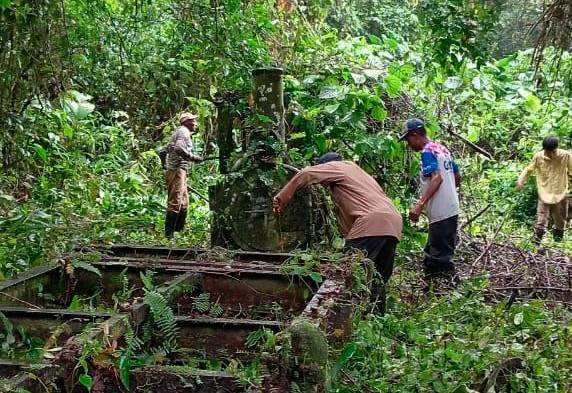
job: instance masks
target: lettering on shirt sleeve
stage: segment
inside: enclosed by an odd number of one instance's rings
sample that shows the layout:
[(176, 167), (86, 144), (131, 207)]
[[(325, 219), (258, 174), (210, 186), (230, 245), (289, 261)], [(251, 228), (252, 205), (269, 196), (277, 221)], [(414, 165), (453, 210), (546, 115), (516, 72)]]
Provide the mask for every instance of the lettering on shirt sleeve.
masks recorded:
[(438, 171), (439, 169), (438, 162), (436, 157), (433, 153), (429, 152), (424, 152), (421, 154), (422, 172), (423, 176), (425, 177), (429, 177), (434, 172)]
[(459, 167), (455, 161), (453, 161), (453, 172), (454, 174), (458, 174), (460, 172)]

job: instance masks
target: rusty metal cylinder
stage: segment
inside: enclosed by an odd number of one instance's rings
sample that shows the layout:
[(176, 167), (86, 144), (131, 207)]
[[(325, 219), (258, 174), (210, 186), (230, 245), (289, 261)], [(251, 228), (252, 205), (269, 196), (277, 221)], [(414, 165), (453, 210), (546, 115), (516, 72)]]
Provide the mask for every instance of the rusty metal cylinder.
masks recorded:
[(264, 139), (270, 134), (274, 134), (280, 141), (284, 142), (285, 138), (285, 131), (284, 116), (285, 110), (284, 105), (283, 70), (280, 68), (272, 68), (260, 68), (252, 70), (253, 84), (253, 91), (254, 109), (257, 113), (268, 117), (271, 121), (261, 121), (260, 123), (266, 129), (266, 133), (255, 135), (254, 138), (259, 140)]

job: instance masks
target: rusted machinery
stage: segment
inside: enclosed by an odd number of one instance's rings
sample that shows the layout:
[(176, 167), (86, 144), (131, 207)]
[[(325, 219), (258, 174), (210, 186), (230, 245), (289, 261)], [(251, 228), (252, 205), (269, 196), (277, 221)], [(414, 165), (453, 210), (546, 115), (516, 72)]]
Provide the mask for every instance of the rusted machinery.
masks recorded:
[[(281, 216), (272, 214), (271, 198), (296, 170), (283, 164), (285, 129), (282, 69), (266, 68), (253, 71), (252, 103), (247, 115), (237, 113), (235, 100), (218, 101), (218, 139), (222, 180), (210, 190), (210, 206), (214, 216), (211, 245), (227, 247), (202, 250), (125, 245), (96, 248), (86, 255), (78, 252), (57, 263), (33, 269), (13, 279), (0, 282), (0, 309), (7, 346), (37, 349), (36, 357), (31, 360), (17, 355), (0, 360), (0, 391), (14, 391), (18, 388), (33, 392), (84, 392), (86, 384), (95, 393), (127, 391), (140, 392), (257, 392), (252, 384), (244, 384), (239, 375), (228, 371), (231, 365), (256, 363), (261, 371), (257, 391), (288, 392), (295, 388), (302, 391), (317, 392), (324, 390), (324, 370), (330, 346), (337, 347), (350, 336), (353, 319), (365, 302), (370, 269), (367, 260), (358, 255), (306, 266), (304, 257), (283, 252), (311, 245), (320, 239), (326, 216), (321, 194), (309, 190), (299, 194)], [(134, 348), (134, 337), (147, 335), (148, 345), (161, 345), (161, 329), (153, 333), (149, 323), (154, 312), (146, 298), (151, 279), (155, 291), (172, 311), (169, 328), (176, 331), (176, 351), (148, 365), (124, 366), (129, 359), (116, 360), (117, 348)], [(262, 351), (251, 343), (256, 335), (267, 335), (277, 342)], [(102, 346), (96, 359), (87, 360), (85, 345), (93, 340)], [(239, 147), (235, 145), (234, 129), (238, 123), (240, 127)], [(214, 362), (219, 365), (218, 370), (210, 367)]]

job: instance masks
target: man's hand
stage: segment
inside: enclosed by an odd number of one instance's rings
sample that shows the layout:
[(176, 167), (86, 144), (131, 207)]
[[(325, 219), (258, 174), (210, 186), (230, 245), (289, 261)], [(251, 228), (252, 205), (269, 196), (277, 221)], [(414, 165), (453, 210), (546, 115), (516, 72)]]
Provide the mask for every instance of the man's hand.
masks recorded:
[(516, 187), (518, 190), (522, 190), (524, 186), (524, 181), (521, 179), (520, 178), (517, 182)]
[(409, 218), (412, 222), (416, 222), (418, 221), (423, 209), (423, 206), (420, 204), (418, 203), (412, 207), (409, 212)]
[(282, 202), (276, 195), (273, 199), (273, 203), (272, 204), (274, 213), (278, 213), (277, 214), (281, 213), (284, 207)]

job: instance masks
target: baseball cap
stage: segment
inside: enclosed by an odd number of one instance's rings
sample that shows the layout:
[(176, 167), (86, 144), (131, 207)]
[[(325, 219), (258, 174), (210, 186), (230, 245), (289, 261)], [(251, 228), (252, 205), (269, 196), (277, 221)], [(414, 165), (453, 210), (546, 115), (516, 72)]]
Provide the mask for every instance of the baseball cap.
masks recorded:
[(342, 161), (343, 157), (338, 153), (334, 152), (330, 152), (323, 155), (316, 160), (317, 165), (318, 164), (322, 164), (327, 163), (333, 161)]
[(406, 121), (405, 126), (405, 130), (404, 132), (399, 138), (400, 141), (406, 138), (409, 133), (416, 131), (420, 129), (424, 128), (425, 124), (421, 119), (417, 118), (411, 118)]
[(197, 118), (198, 116), (192, 113), (188, 112), (183, 112), (185, 113), (180, 114), (179, 119), (180, 123), (182, 123), (188, 120), (198, 119)]

